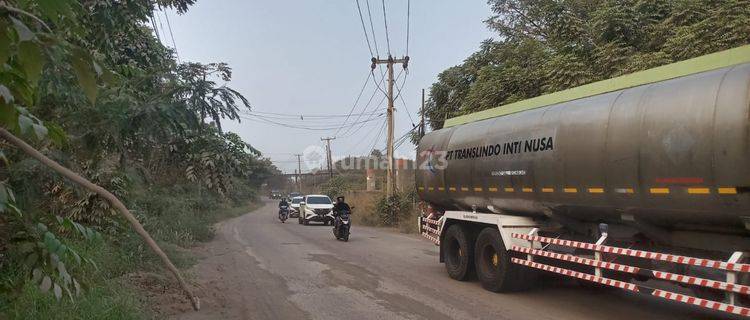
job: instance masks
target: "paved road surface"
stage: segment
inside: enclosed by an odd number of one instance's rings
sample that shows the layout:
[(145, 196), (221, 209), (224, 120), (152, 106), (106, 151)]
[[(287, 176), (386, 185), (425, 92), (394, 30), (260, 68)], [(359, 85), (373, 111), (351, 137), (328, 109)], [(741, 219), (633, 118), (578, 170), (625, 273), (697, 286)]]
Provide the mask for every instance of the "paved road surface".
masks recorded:
[(275, 203), (268, 202), (259, 210), (219, 224), (216, 240), (197, 250), (204, 258), (191, 270), (195, 275), (204, 308), (199, 312), (189, 312), (173, 316), (180, 319), (535, 319), (709, 319), (708, 315), (692, 309), (618, 291), (582, 288), (574, 282), (544, 278), (541, 284), (530, 291), (511, 294), (496, 294), (483, 290), (478, 282), (460, 282), (450, 279), (439, 262), (437, 247), (420, 237), (400, 234), (387, 230), (354, 226), (349, 243), (334, 240), (329, 227), (299, 225), (294, 218), (283, 224), (274, 219)]

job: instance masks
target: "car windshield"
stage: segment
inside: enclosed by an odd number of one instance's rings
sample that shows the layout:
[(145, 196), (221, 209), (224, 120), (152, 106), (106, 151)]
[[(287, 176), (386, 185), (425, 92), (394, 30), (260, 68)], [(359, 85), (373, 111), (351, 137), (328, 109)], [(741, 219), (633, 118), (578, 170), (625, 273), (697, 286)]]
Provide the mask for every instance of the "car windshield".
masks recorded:
[(301, 197), (297, 197), (292, 199), (292, 204), (297, 204), (301, 202), (302, 198)]
[(330, 198), (326, 197), (318, 196), (314, 196), (316, 197), (308, 197), (307, 200), (306, 204), (331, 204), (331, 202)]

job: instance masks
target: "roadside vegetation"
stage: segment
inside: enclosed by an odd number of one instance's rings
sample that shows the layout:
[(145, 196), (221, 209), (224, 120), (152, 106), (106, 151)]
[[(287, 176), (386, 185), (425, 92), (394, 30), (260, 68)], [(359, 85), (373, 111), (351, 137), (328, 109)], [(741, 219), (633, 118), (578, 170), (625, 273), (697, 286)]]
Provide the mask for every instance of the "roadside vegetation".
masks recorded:
[[(180, 269), (190, 266), (194, 259), (184, 249), (211, 238), (215, 221), (249, 211), (263, 180), (279, 171), (255, 149), (235, 134), (222, 131), (221, 121), (239, 119), (239, 110), (251, 108), (248, 99), (226, 85), (232, 77), (231, 68), (222, 62), (178, 62), (173, 52), (159, 41), (150, 26), (154, 10), (163, 6), (184, 14), (195, 0), (135, 0), (129, 1), (29, 0), (25, 1), (0, 1), (0, 128), (26, 141), (43, 154), (115, 194), (133, 213)], [(140, 319), (154, 316), (132, 276), (141, 273), (165, 274), (158, 257), (152, 254), (130, 226), (107, 201), (59, 176), (3, 140), (0, 143), (0, 319)], [(173, 280), (163, 275), (164, 287)]]
[(681, 0), (606, 0), (584, 1), (522, 0), (488, 0), (493, 15), (485, 21), (488, 27), (497, 33), (497, 37), (483, 42), (478, 51), (467, 58), (463, 63), (445, 70), (438, 75), (438, 81), (431, 86), (425, 113), (433, 130), (442, 128), (445, 119), (496, 107), (548, 93), (554, 92), (735, 47), (750, 43), (750, 0), (685, 1)]
[(351, 217), (354, 224), (368, 226), (392, 228), (404, 233), (410, 233), (414, 234), (418, 232), (416, 219), (419, 215), (419, 211), (417, 205), (418, 201), (416, 192), (412, 190), (407, 190), (395, 194), (392, 198), (387, 198), (383, 191), (375, 191), (371, 192), (363, 191), (350, 191), (345, 194), (347, 198), (347, 203), (356, 207), (354, 213)]

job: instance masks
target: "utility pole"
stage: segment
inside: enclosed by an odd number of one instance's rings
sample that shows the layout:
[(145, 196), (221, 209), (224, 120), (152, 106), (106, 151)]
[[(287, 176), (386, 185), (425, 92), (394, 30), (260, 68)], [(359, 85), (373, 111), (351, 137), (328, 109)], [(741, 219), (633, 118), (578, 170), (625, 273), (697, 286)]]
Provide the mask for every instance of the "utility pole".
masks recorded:
[(331, 179), (333, 177), (333, 173), (332, 169), (333, 165), (331, 154), (330, 142), (331, 140), (335, 140), (335, 137), (329, 137), (325, 138), (321, 138), (321, 141), (326, 141), (327, 147), (326, 146), (327, 158), (327, 168)]
[(296, 183), (298, 188), (298, 192), (302, 193), (302, 183), (300, 175), (301, 175), (301, 158), (302, 154), (295, 154), (296, 158), (297, 156), (298, 164), (298, 168), (296, 173), (295, 180)]
[(424, 108), (425, 106), (425, 91), (426, 90), (422, 89), (422, 94), (420, 114), (421, 114), (420, 131), (419, 133), (420, 139), (424, 136), (426, 132), (425, 127)]
[(387, 147), (387, 165), (386, 194), (389, 198), (393, 195), (395, 190), (394, 168), (394, 96), (393, 91), (394, 81), (394, 74), (393, 65), (396, 63), (402, 63), (404, 70), (408, 68), (409, 57), (407, 56), (401, 59), (395, 59), (389, 55), (388, 59), (384, 60), (373, 57), (371, 60), (371, 69), (374, 70), (377, 64), (386, 64), (388, 72), (388, 90), (387, 94), (388, 98), (387, 121), (388, 126)]

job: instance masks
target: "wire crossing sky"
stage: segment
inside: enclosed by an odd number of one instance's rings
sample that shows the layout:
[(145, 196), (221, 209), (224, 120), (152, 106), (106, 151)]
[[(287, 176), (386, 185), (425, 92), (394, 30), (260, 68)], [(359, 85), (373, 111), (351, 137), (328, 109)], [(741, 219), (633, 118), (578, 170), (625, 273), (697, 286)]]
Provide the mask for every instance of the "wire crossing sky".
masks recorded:
[[(169, 47), (179, 43), (178, 54), (183, 62), (227, 62), (233, 69), (233, 78), (230, 86), (245, 95), (254, 109), (243, 116), (242, 123), (225, 122), (225, 129), (238, 133), (243, 139), (277, 162), (277, 166), (286, 172), (294, 172), (296, 161), (290, 162), (290, 154), (301, 153), (309, 145), (321, 146), (320, 137), (338, 136), (331, 144), (333, 158), (369, 154), (371, 147), (383, 149), (386, 135), (381, 133), (385, 117), (385, 98), (375, 85), (385, 88), (382, 69), (370, 74), (370, 57), (390, 53), (395, 57), (406, 56), (408, 36), (409, 72), (401, 75), (395, 87), (398, 96), (395, 103), (395, 137), (400, 137), (413, 128), (421, 102), (421, 89), (428, 89), (443, 69), (459, 64), (479, 47), (480, 42), (493, 36), (482, 22), (492, 14), (484, 1), (411, 0), (358, 0), (342, 1), (314, 0), (294, 2), (226, 0), (199, 1), (184, 16), (168, 11), (172, 34), (162, 41)], [(414, 146), (408, 141), (401, 141), (395, 156), (414, 157)], [(397, 74), (402, 66), (395, 65)]]

